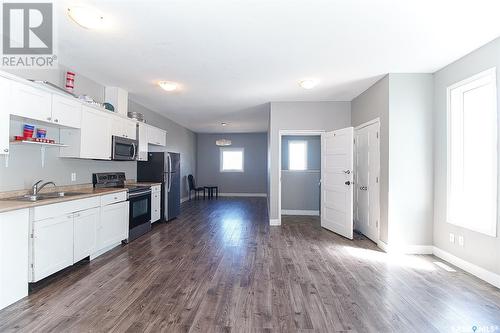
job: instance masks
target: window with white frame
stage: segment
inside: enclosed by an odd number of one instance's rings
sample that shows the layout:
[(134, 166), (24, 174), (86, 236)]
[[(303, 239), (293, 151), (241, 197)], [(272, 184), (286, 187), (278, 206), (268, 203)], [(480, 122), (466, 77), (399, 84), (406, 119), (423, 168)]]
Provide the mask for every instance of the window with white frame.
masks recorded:
[(307, 141), (303, 140), (293, 140), (288, 142), (288, 161), (289, 165), (288, 166), (289, 170), (296, 171), (300, 171), (307, 170)]
[(497, 147), (498, 138), (497, 133), (498, 126), (497, 107), (496, 67), (450, 86), (447, 90), (448, 113), (447, 178), (448, 185), (447, 202), (447, 222), (453, 224), (491, 236), (496, 236), (497, 216), (497, 208), (498, 204), (497, 193), (498, 158)]
[(244, 148), (220, 148), (220, 172), (244, 172)]

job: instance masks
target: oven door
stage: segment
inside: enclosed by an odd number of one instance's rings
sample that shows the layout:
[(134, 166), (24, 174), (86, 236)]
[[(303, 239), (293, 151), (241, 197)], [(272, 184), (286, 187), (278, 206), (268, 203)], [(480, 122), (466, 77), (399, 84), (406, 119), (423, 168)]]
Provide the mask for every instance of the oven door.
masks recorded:
[(145, 223), (149, 223), (151, 220), (151, 190), (147, 190), (137, 193), (131, 193), (129, 196), (129, 229), (132, 229)]
[(137, 141), (135, 140), (120, 137), (116, 136), (112, 136), (112, 159), (115, 160), (129, 161), (130, 160), (136, 160), (137, 148)]

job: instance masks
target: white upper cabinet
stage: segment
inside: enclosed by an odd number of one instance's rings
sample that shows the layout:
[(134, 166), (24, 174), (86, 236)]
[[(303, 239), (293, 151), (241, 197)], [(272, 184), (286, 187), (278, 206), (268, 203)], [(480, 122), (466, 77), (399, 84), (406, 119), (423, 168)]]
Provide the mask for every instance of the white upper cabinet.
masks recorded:
[(9, 154), (9, 139), (10, 115), (8, 111), (9, 110), (11, 90), (11, 81), (0, 77), (0, 154)]
[(136, 122), (132, 120), (130, 120), (117, 116), (112, 115), (114, 116), (111, 127), (111, 133), (113, 136), (117, 136), (125, 138), (134, 139), (135, 141), (136, 137)]
[(52, 110), (51, 112), (52, 98), (51, 93), (45, 91), (41, 89), (17, 82), (12, 81), (11, 92), (11, 102), (9, 108), (11, 114), (18, 116), (47, 122), (51, 122), (52, 118)]
[(161, 129), (151, 126), (147, 126), (147, 133), (148, 143), (151, 144), (155, 145), (166, 146), (166, 136), (167, 132)]
[(54, 94), (52, 96), (52, 112), (51, 121), (57, 124), (69, 127), (80, 128), (81, 126), (81, 114), (82, 106), (81, 102), (74, 98), (69, 98)]
[(111, 125), (114, 119), (104, 111), (99, 111), (87, 106), (82, 106), (81, 125), (81, 130), (63, 129), (61, 127), (60, 134), (61, 142), (65, 143), (68, 147), (61, 148), (60, 153), (60, 157), (111, 160)]

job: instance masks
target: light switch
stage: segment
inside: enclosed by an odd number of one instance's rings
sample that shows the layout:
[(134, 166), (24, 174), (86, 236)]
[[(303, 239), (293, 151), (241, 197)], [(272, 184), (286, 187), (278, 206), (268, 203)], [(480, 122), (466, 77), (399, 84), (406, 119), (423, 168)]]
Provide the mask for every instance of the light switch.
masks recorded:
[(71, 174), (71, 180), (72, 182), (76, 181), (76, 173), (74, 172), (72, 173)]
[(458, 238), (458, 243), (460, 247), (464, 247), (464, 238), (461, 234)]
[(455, 243), (455, 235), (452, 233), (450, 233), (449, 236), (449, 242), (451, 243)]

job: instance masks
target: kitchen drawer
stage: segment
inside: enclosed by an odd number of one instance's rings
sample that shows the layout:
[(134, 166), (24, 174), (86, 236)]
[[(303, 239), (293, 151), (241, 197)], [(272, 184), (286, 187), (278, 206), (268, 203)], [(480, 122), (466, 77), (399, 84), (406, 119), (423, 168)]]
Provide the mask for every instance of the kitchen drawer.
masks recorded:
[(97, 207), (99, 207), (100, 203), (100, 199), (96, 195), (96, 197), (68, 201), (60, 203), (52, 204), (33, 208), (33, 220), (36, 221), (52, 218), (72, 213)]
[(152, 193), (162, 192), (161, 191), (161, 185), (153, 185), (155, 186), (151, 186), (151, 189)]
[(127, 199), (127, 192), (125, 191), (120, 191), (122, 192), (118, 192), (101, 196), (101, 206), (104, 206), (112, 204), (119, 202), (126, 201)]

